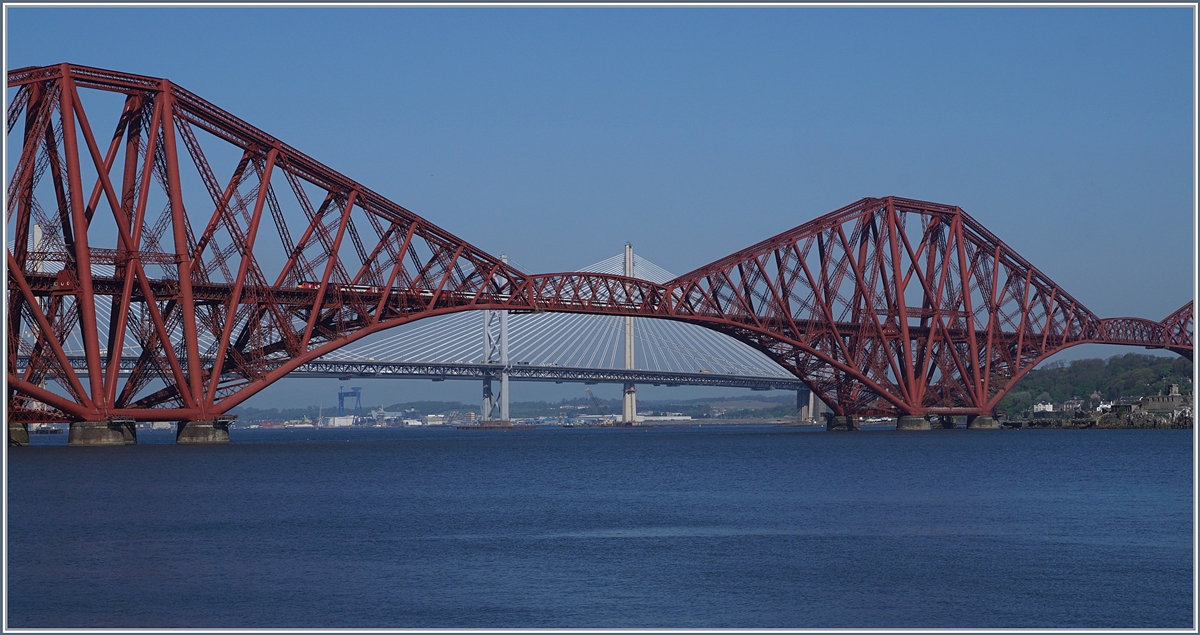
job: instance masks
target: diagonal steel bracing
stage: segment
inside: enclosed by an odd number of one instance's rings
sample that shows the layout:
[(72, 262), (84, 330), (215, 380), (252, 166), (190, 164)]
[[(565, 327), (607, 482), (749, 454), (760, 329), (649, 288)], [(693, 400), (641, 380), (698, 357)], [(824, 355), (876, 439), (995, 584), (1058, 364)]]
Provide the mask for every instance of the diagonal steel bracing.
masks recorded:
[[(20, 134), (21, 152), (7, 187), (8, 232), (15, 240), (8, 252), (8, 412), (24, 421), (97, 421), (113, 417), (193, 421), (216, 418), (284, 375), (372, 333), (427, 317), (475, 309), (633, 316), (690, 322), (730, 335), (761, 351), (810, 386), (838, 415), (951, 413), (987, 414), (1016, 381), (1048, 356), (1077, 343), (1109, 343), (1164, 348), (1191, 357), (1194, 326), (1190, 302), (1159, 323), (1139, 318), (1098, 318), (958, 207), (898, 198), (866, 198), (663, 284), (602, 273), (525, 274), (167, 80), (66, 64), (9, 71), (8, 132)], [(62, 350), (66, 339), (81, 341), (87, 373)], [(141, 352), (131, 359), (117, 353), (131, 348)], [(46, 261), (61, 264), (55, 272), (43, 271)]]

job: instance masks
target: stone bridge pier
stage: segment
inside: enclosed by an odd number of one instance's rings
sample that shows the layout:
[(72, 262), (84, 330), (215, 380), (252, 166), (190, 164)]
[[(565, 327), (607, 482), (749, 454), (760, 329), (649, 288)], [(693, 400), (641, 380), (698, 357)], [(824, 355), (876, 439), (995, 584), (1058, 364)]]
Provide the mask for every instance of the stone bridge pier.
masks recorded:
[[(862, 417), (852, 415), (840, 416), (830, 413), (826, 413), (826, 431), (856, 431), (861, 429)], [(896, 420), (896, 429), (907, 431), (922, 431), (934, 429), (934, 425), (929, 415), (899, 415)], [(968, 415), (967, 420), (967, 429), (982, 430), (990, 430), (999, 429), (999, 422), (991, 415)], [(937, 428), (952, 429), (956, 426), (953, 417), (946, 416), (938, 418)]]
[(229, 443), (229, 426), (237, 417), (225, 415), (209, 419), (193, 421), (182, 421), (177, 423), (176, 434), (176, 444), (220, 444)]
[[(136, 421), (132, 418), (115, 417), (104, 420), (71, 422), (68, 435), (68, 446), (77, 447), (94, 447), (135, 445), (137, 441)], [(225, 415), (205, 420), (178, 422), (176, 430), (176, 444), (220, 444), (229, 443), (229, 426), (237, 417)], [(29, 446), (30, 442), (28, 424), (8, 421), (8, 446), (15, 447)]]
[(28, 424), (8, 421), (8, 445), (19, 447), (29, 445), (29, 439)]
[(98, 421), (71, 422), (68, 437), (68, 446), (116, 446), (136, 444), (136, 433), (135, 420), (131, 418), (114, 417)]

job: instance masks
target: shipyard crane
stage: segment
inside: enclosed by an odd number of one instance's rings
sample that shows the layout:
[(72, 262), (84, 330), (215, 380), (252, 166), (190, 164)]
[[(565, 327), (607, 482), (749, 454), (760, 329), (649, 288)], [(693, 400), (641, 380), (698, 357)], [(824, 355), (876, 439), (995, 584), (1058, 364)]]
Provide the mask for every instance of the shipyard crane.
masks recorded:
[(345, 397), (354, 397), (355, 401), (354, 408), (355, 423), (358, 423), (364, 416), (361, 403), (361, 387), (351, 387), (351, 391), (344, 391), (339, 386), (338, 399), (338, 417), (345, 416)]
[(596, 410), (596, 414), (603, 417), (604, 415), (601, 402), (599, 400), (590, 389), (585, 387), (585, 390), (587, 393)]
[(600, 401), (589, 388), (584, 387), (596, 410), (596, 414), (601, 417), (600, 425), (610, 425), (613, 423), (607, 419), (605, 414), (603, 411), (603, 407)]

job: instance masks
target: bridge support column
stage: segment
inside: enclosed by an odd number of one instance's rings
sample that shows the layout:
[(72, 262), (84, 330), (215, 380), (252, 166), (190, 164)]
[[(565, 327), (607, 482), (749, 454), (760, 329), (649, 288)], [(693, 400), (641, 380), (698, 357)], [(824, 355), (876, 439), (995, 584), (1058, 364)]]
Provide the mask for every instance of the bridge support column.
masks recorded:
[[(492, 420), (494, 410), (497, 406), (492, 386), (492, 377), (489, 373), (484, 375), (483, 382), (483, 397), (481, 411), (481, 421), (488, 421)], [(491, 310), (483, 309), (481, 313), (483, 317), (483, 348), (482, 363), (487, 364), (492, 363), (493, 351), (494, 347), (490, 330), (491, 316)]]
[(827, 420), (827, 431), (856, 431), (860, 429), (860, 424), (859, 417), (855, 416), (838, 416), (829, 414)]
[(624, 383), (622, 423), (626, 426), (631, 426), (636, 425), (636, 386), (632, 383)]
[[(510, 421), (509, 406), (509, 371), (508, 310), (501, 310), (499, 314), (499, 352), (502, 369), (500, 380), (499, 416), (502, 421)], [(505, 265), (509, 262), (506, 254), (501, 254), (501, 260)]]
[[(624, 385), (623, 398), (622, 423), (626, 426), (636, 425), (637, 416), (636, 411), (636, 389), (634, 384), (627, 381)], [(634, 328), (634, 322), (632, 316), (625, 316), (624, 321), (624, 369), (629, 370), (635, 369)], [(624, 272), (626, 277), (634, 277), (633, 249), (631, 243), (626, 243), (624, 254)], [(630, 292), (627, 287), (626, 293)]]
[(929, 421), (926, 417), (919, 415), (903, 415), (897, 418), (897, 430), (930, 430), (931, 426)]
[(93, 421), (71, 422), (67, 441), (69, 446), (112, 446), (136, 444), (136, 431), (134, 418), (111, 418), (103, 421)]
[(30, 441), (29, 439), (28, 424), (8, 421), (8, 444), (10, 447), (15, 446), (21, 447), (29, 445)]
[(503, 368), (500, 378), (500, 392), (498, 404), (500, 420), (509, 421), (509, 392), (510, 384), (507, 345), (507, 311), (502, 311), (500, 317), (501, 332), (502, 338), (501, 343), (501, 357)]
[(997, 420), (991, 416), (987, 415), (969, 415), (967, 422), (967, 429), (999, 429), (999, 424)]
[(229, 425), (234, 419), (230, 417), (218, 417), (213, 419), (193, 421), (182, 421), (177, 423), (177, 444), (218, 444), (229, 443), (229, 434), (228, 429)]
[(947, 415), (943, 415), (939, 417), (940, 427), (944, 429), (955, 429), (956, 423), (953, 416)]
[[(482, 415), (481, 420), (486, 421), (491, 420), (495, 405), (494, 397), (492, 389), (492, 378), (486, 375), (483, 380), (483, 388)], [(485, 363), (488, 361), (485, 357)]]
[(818, 423), (823, 416), (828, 423), (831, 414), (821, 400), (809, 388), (804, 388), (797, 391), (797, 406), (799, 421), (806, 422)]
[[(482, 363), (492, 364), (498, 361), (501, 367), (498, 377), (499, 381), (499, 393), (494, 393), (491, 373), (485, 376), (483, 382), (483, 397), (481, 411), (483, 421), (494, 421), (497, 408), (500, 421), (509, 421), (509, 368), (508, 345), (508, 310), (497, 311), (499, 322), (499, 332), (497, 340), (493, 340), (490, 328), (492, 310), (483, 310), (483, 350)], [(500, 258), (503, 263), (508, 263), (507, 255), (501, 254)], [(498, 353), (499, 359), (495, 361), (494, 356)]]

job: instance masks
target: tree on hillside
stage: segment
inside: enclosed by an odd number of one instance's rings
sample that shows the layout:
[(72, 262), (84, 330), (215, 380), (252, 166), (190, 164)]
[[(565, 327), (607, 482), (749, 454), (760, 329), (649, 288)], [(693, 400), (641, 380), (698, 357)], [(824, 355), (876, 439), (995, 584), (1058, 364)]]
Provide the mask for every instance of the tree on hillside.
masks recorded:
[(1096, 392), (1105, 400), (1116, 400), (1123, 397), (1134, 398), (1167, 393), (1171, 384), (1178, 384), (1181, 394), (1193, 393), (1192, 376), (1193, 362), (1181, 357), (1173, 358), (1131, 353), (1112, 357), (1106, 360), (1094, 359), (1077, 360), (1067, 363), (1056, 361), (1034, 370), (1020, 380), (1001, 402), (1000, 407), (1013, 414), (1027, 410), (1040, 400), (1059, 402), (1078, 397), (1091, 407), (1090, 396)]

